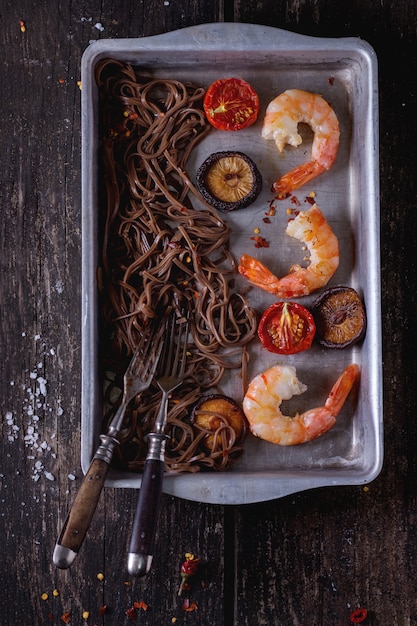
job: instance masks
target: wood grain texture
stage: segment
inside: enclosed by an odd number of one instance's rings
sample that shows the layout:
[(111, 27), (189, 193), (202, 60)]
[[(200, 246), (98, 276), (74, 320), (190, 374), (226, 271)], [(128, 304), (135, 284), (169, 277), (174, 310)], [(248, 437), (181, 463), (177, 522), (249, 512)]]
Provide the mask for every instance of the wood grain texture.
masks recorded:
[[(352, 609), (363, 605), (370, 611), (366, 624), (374, 626), (403, 626), (417, 623), (417, 602), (414, 582), (417, 575), (417, 450), (415, 363), (417, 341), (415, 324), (417, 268), (415, 259), (417, 192), (416, 116), (417, 14), (411, 0), (388, 3), (333, 0), (244, 0), (209, 2), (201, 0), (125, 0), (19, 3), (0, 0), (1, 85), (0, 180), (0, 344), (3, 364), (0, 385), (1, 440), (0, 444), (1, 626), (59, 624), (62, 613), (71, 612), (71, 625), (83, 625), (82, 611), (90, 611), (89, 624), (130, 624), (125, 614), (135, 601), (146, 601), (149, 610), (138, 609), (138, 623), (157, 626), (174, 623), (225, 626), (345, 626)], [(256, 505), (225, 508), (163, 497), (152, 573), (145, 580), (132, 580), (126, 575), (125, 562), (137, 493), (133, 490), (105, 490), (76, 564), (66, 572), (52, 566), (53, 546), (82, 476), (80, 468), (80, 239), (80, 59), (90, 40), (106, 37), (147, 36), (186, 26), (224, 19), (260, 23), (315, 36), (361, 36), (375, 48), (379, 61), (382, 285), (383, 289), (385, 468), (367, 492), (360, 487), (322, 489)], [(199, 611), (186, 614), (177, 595), (181, 561), (188, 550), (203, 558), (202, 579), (192, 592)], [(24, 19), (27, 31), (21, 33), (19, 21)]]

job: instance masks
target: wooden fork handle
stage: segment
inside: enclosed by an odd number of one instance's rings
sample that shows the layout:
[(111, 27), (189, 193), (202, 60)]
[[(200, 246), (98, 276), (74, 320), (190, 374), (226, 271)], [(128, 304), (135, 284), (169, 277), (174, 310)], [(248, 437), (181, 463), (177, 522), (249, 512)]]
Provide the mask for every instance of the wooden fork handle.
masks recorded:
[(152, 458), (145, 461), (141, 486), (137, 503), (132, 532), (128, 557), (127, 569), (131, 575), (140, 577), (145, 575), (149, 572), (152, 562), (161, 498), (164, 469), (164, 460)]
[(94, 458), (82, 482), (79, 490), (76, 496), (56, 544), (53, 555), (53, 561), (56, 567), (63, 569), (70, 567), (80, 549), (89, 527), (98, 503), (100, 496), (109, 468), (109, 464), (102, 459)]

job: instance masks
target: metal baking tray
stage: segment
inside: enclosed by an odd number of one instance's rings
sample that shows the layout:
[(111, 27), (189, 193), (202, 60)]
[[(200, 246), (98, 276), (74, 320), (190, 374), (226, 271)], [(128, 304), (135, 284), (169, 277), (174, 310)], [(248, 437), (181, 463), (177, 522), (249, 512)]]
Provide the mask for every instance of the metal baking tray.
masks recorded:
[[(94, 80), (94, 67), (104, 57), (118, 59), (146, 69), (151, 75), (189, 80), (204, 86), (221, 77), (239, 76), (251, 83), (260, 96), (261, 111), (256, 125), (238, 132), (214, 131), (208, 135), (193, 153), (189, 163), (189, 173), (192, 179), (199, 165), (211, 152), (233, 149), (245, 152), (257, 163), (264, 180), (262, 193), (251, 207), (224, 215), (232, 228), (232, 249), (237, 259), (243, 251), (258, 257), (279, 276), (287, 273), (292, 263), (301, 261), (300, 244), (284, 234), (287, 219), (285, 203), (279, 204), (273, 224), (267, 226), (261, 221), (272, 199), (271, 184), (276, 178), (307, 157), (310, 150), (308, 140), (298, 149), (288, 148), (280, 156), (274, 143), (261, 138), (262, 117), (269, 101), (286, 89), (297, 88), (320, 93), (332, 104), (340, 121), (341, 139), (337, 160), (330, 170), (294, 193), (302, 201), (311, 190), (339, 239), (341, 262), (329, 285), (349, 285), (357, 289), (365, 301), (368, 323), (366, 336), (362, 344), (343, 350), (326, 350), (317, 344), (309, 351), (280, 359), (260, 348), (259, 342), (252, 342), (249, 378), (277, 362), (295, 364), (300, 379), (308, 385), (308, 391), (290, 402), (288, 413), (321, 405), (339, 372), (350, 362), (358, 362), (362, 371), (357, 402), (348, 401), (332, 430), (314, 441), (297, 446), (282, 447), (248, 436), (243, 456), (226, 472), (170, 475), (164, 481), (164, 492), (183, 498), (207, 503), (240, 504), (276, 499), (295, 492), (325, 486), (366, 484), (379, 474), (383, 459), (383, 434), (379, 211), (377, 60), (373, 48), (358, 38), (313, 38), (265, 26), (234, 23), (216, 23), (201, 25), (143, 39), (102, 40), (92, 43), (84, 53), (82, 61), (82, 405), (81, 440), (82, 468), (86, 471), (99, 441), (101, 419), (98, 350), (99, 345), (96, 276), (98, 253), (97, 203), (98, 199), (98, 93)], [(106, 486), (140, 488), (140, 475), (111, 471)], [(249, 301), (261, 312), (276, 299), (270, 295), (252, 288)], [(250, 238), (257, 226), (270, 242), (270, 248), (256, 250)], [(224, 381), (223, 392), (242, 400), (241, 384), (236, 379)], [(300, 300), (308, 307), (313, 295)]]

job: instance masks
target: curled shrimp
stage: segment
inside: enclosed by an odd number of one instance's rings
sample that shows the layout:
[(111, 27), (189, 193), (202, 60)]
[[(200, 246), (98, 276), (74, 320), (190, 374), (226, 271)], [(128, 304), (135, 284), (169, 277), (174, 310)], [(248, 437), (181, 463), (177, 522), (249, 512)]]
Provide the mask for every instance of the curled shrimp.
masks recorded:
[(277, 193), (278, 198), (283, 198), (291, 192), (305, 184), (323, 172), (330, 169), (334, 162), (338, 151), (340, 133), (338, 120), (332, 108), (320, 95), (296, 89), (292, 89), (284, 92), (271, 101), (267, 108), (263, 124), (262, 135), (264, 139), (275, 139), (278, 150), (282, 152), (286, 143), (297, 148), (302, 142), (302, 138), (298, 132), (298, 123), (307, 123), (314, 133), (312, 147), (311, 160), (298, 166), (277, 180), (272, 187), (273, 191)]
[(338, 240), (318, 206), (314, 205), (306, 212), (301, 211), (294, 219), (289, 221), (285, 232), (289, 235), (304, 243), (310, 253), (310, 264), (305, 268), (295, 263), (287, 275), (281, 278), (276, 277), (266, 266), (252, 256), (243, 254), (240, 259), (238, 270), (244, 276), (253, 284), (272, 294), (282, 298), (288, 298), (304, 296), (326, 285), (337, 269), (339, 264), (339, 251)]
[(322, 435), (334, 426), (337, 416), (341, 410), (354, 384), (358, 380), (360, 371), (358, 365), (350, 364), (340, 376), (332, 388), (324, 406), (308, 410), (293, 417), (283, 415), (280, 410), (280, 406), (283, 400), (288, 400), (294, 396), (302, 394), (308, 388), (297, 379), (295, 367), (276, 365), (255, 377), (250, 383), (243, 401), (243, 410), (248, 420), (251, 432), (256, 436), (273, 443), (281, 445), (294, 445), (310, 441)]

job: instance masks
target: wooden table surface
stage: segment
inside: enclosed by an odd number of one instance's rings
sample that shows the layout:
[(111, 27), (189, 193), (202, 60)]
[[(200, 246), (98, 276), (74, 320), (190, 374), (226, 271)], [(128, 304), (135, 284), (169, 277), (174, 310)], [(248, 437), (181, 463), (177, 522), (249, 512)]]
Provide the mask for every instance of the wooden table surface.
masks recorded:
[[(364, 624), (383, 626), (417, 625), (417, 432), (416, 419), (417, 387), (415, 383), (417, 266), (415, 258), (417, 194), (416, 111), (417, 11), (414, 1), (340, 0), (160, 0), (37, 2), (0, 0), (1, 86), (0, 185), (1, 377), (0, 409), (2, 428), (0, 467), (0, 626), (61, 624), (69, 612), (71, 625), (132, 623), (126, 612), (136, 604), (136, 623), (155, 626), (193, 624), (208, 626), (346, 626), (354, 609), (364, 606), (369, 612)], [(51, 557), (57, 534), (83, 475), (80, 468), (81, 228), (80, 203), (80, 60), (90, 42), (101, 38), (144, 37), (200, 23), (219, 21), (254, 22), (319, 37), (360, 36), (373, 46), (379, 59), (382, 306), (383, 321), (385, 462), (380, 476), (365, 489), (361, 486), (323, 488), (264, 503), (229, 507), (184, 501), (164, 494), (154, 566), (147, 579), (132, 579), (125, 570), (125, 558), (137, 492), (129, 489), (105, 489), (88, 537), (72, 569), (56, 570)], [(200, 556), (205, 566), (191, 594), (199, 609), (186, 612), (178, 595), (180, 564), (188, 551)]]

